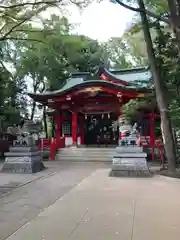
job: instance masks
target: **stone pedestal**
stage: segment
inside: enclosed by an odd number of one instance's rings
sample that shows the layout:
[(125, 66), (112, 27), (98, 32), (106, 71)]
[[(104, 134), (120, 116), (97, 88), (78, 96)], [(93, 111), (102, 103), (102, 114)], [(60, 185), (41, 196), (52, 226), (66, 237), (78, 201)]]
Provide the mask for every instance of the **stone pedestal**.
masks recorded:
[(147, 155), (148, 154), (144, 153), (142, 148), (137, 146), (133, 146), (129, 145), (130, 146), (120, 146), (116, 148), (116, 153), (114, 154), (111, 172), (110, 171), (110, 176), (136, 176), (134, 177), (141, 176), (148, 176), (152, 175), (150, 174), (146, 159)]
[(37, 147), (35, 146), (14, 146), (12, 147), (11, 147), (9, 152), (5, 153), (5, 161), (2, 170), (3, 172), (20, 173), (35, 173), (40, 171), (44, 169), (44, 165), (43, 165), (41, 153), (39, 152)]

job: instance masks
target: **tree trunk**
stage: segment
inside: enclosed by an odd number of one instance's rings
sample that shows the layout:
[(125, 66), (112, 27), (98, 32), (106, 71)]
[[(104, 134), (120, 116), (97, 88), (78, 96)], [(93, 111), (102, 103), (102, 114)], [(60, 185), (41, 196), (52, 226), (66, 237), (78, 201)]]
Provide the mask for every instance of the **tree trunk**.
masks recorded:
[(46, 106), (43, 106), (43, 115), (44, 129), (46, 137), (47, 139), (48, 137), (48, 131), (47, 126), (46, 113)]
[(36, 106), (36, 102), (34, 100), (33, 102), (31, 114), (30, 120), (33, 120), (34, 118), (35, 110)]
[[(161, 74), (160, 70), (157, 65), (157, 61), (155, 55), (152, 41), (149, 28), (149, 24), (145, 11), (143, 13), (143, 11), (140, 13), (143, 27), (144, 35), (145, 40), (147, 49), (148, 56), (151, 68), (153, 80), (155, 87), (156, 93), (156, 97), (158, 105), (160, 112), (162, 128), (162, 133), (164, 144), (165, 151), (168, 162), (168, 171), (173, 172), (177, 171), (176, 170), (176, 156), (174, 142), (172, 131), (171, 122), (169, 116), (168, 106), (166, 93), (165, 88), (165, 86), (161, 78)], [(138, 0), (139, 6), (140, 8), (145, 10), (145, 8), (143, 0)]]

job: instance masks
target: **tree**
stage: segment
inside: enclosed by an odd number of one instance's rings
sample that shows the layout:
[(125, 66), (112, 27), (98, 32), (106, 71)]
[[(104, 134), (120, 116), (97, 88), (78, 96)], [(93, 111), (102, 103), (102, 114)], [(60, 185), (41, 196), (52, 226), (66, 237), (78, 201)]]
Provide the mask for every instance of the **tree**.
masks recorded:
[[(18, 36), (18, 32), (21, 31), (24, 24), (27, 23), (33, 19), (41, 18), (41, 13), (45, 11), (49, 8), (57, 7), (60, 11), (63, 7), (64, 8), (70, 4), (75, 4), (76, 6), (83, 7), (92, 2), (89, 0), (82, 0), (84, 1), (78, 0), (70, 1), (62, 0), (31, 0), (27, 1), (21, 0), (1, 0), (0, 3), (0, 18), (1, 22), (0, 27), (0, 41), (5, 41), (10, 39), (23, 40), (27, 40), (26, 35), (22, 37), (24, 38)], [(32, 41), (35, 39), (31, 39)]]
[[(19, 58), (19, 62), (16, 66), (16, 70), (18, 74), (21, 79), (28, 79), (28, 82), (31, 83), (32, 91), (35, 93), (44, 91), (48, 88), (52, 89), (56, 89), (60, 87), (70, 74), (66, 70), (67, 63), (66, 62), (57, 46), (57, 41), (59, 42), (59, 39), (64, 33), (67, 33), (68, 24), (65, 18), (60, 19), (58, 16), (52, 15), (50, 20), (44, 20), (44, 29), (36, 28), (31, 25), (26, 26), (26, 29), (29, 29), (27, 33), (28, 38), (33, 38), (39, 40), (39, 41), (21, 43), (16, 41), (16, 45), (22, 46), (22, 50)], [(33, 101), (29, 103), (32, 104), (32, 107), (30, 119), (33, 121), (36, 107), (36, 102)], [(57, 31), (60, 37), (57, 39)], [(56, 28), (58, 24), (59, 28)], [(52, 29), (52, 32), (48, 31)], [(56, 32), (56, 35), (53, 34)]]
[(179, 56), (178, 52), (179, 52), (178, 48), (176, 44), (174, 44), (174, 38), (170, 32), (164, 32), (162, 27), (160, 30), (161, 32), (154, 42), (155, 50), (156, 57), (158, 62), (158, 66), (161, 70), (162, 79), (164, 80), (165, 85), (168, 90), (169, 88), (169, 94), (168, 99), (169, 97), (170, 107), (169, 106), (172, 122), (174, 127), (179, 130), (180, 117), (179, 113), (180, 103), (179, 95), (180, 91), (180, 84), (179, 80), (180, 76)]
[[(20, 120), (20, 115), (27, 116), (27, 97), (25, 93), (30, 80), (33, 79), (33, 87), (34, 91), (41, 92), (47, 88), (58, 89), (69, 76), (69, 71), (66, 70), (69, 68), (69, 63), (62, 53), (63, 41), (59, 41), (62, 35), (69, 35), (72, 26), (68, 23), (66, 18), (60, 18), (54, 15), (52, 15), (50, 20), (44, 19), (41, 14), (49, 8), (58, 8), (60, 12), (70, 4), (74, 4), (79, 7), (84, 7), (92, 1), (82, 0), (69, 1), (63, 0), (48, 0), (44, 1), (38, 0), (30, 0), (26, 1), (20, 0), (0, 0), (0, 17), (1, 21), (0, 28), (0, 52), (1, 56), (0, 63), (0, 84), (1, 88), (0, 105), (1, 117), (5, 120), (2, 122), (9, 124), (15, 123)], [(37, 20), (44, 26), (37, 28), (33, 26), (33, 20)], [(36, 103), (32, 103), (31, 120), (34, 116), (34, 111), (36, 107)], [(10, 70), (7, 70), (6, 66), (10, 66)]]
[[(28, 38), (33, 38), (40, 41), (28, 42), (23, 43), (19, 42), (19, 46), (22, 46), (22, 50), (19, 57), (19, 61), (16, 68), (21, 79), (30, 79), (27, 81), (32, 82), (32, 91), (36, 93), (49, 89), (50, 90), (56, 90), (61, 88), (69, 77), (72, 72), (94, 72), (102, 63), (106, 63), (107, 56), (104, 48), (100, 46), (98, 42), (89, 38), (84, 36), (74, 35), (70, 34), (73, 27), (65, 17), (61, 18), (52, 14), (51, 19), (43, 21), (43, 28), (36, 28), (31, 25), (26, 26), (27, 30), (29, 26), (29, 30), (27, 34)], [(36, 103), (32, 102), (31, 120), (32, 118), (33, 120), (36, 107)]]
[[(5, 66), (5, 63), (1, 61), (0, 66), (0, 131), (4, 131), (8, 125), (10, 125), (21, 122), (20, 121), (21, 115), (22, 113), (26, 114), (25, 106), (26, 102), (24, 97), (23, 96), (23, 92), (25, 91), (26, 87), (22, 81), (18, 79), (15, 79), (15, 77), (10, 71), (9, 72)], [(2, 57), (4, 50), (4, 44), (1, 44), (1, 57)]]
[[(123, 36), (122, 37), (123, 40), (127, 42), (128, 46), (130, 47), (129, 51), (130, 51), (132, 55), (137, 56), (135, 57), (139, 60), (137, 62), (137, 66), (142, 65), (149, 65), (147, 53), (146, 48), (146, 43), (145, 43), (142, 25), (140, 16), (137, 11), (134, 16), (131, 23), (126, 30)], [(168, 17), (168, 4), (166, 0), (145, 0), (146, 5), (146, 9), (151, 10), (153, 9), (154, 13), (158, 16), (163, 16), (167, 15)], [(159, 21), (159, 19), (155, 18), (149, 17), (149, 24), (151, 36), (152, 40), (154, 41), (158, 34), (157, 31), (157, 25), (161, 26), (165, 32), (172, 32), (172, 31), (169, 24)], [(129, 6), (134, 6), (136, 1), (132, 1), (134, 2)], [(131, 1), (124, 1), (124, 3), (126, 3)]]
[[(161, 78), (161, 73), (157, 63), (150, 33), (148, 20), (145, 11), (144, 11), (140, 13), (142, 21), (144, 33), (145, 41), (146, 41), (147, 49), (148, 56), (151, 67), (152, 74), (156, 92), (156, 97), (158, 105), (160, 111), (162, 130), (164, 145), (165, 150), (168, 162), (168, 168), (170, 172), (175, 172), (176, 166), (176, 154), (174, 145), (174, 141), (172, 131), (170, 117), (169, 118), (168, 102), (166, 97), (167, 92)], [(141, 9), (145, 9), (143, 0), (138, 0), (139, 6)]]
[[(46, 21), (45, 27), (38, 32), (37, 28), (30, 27), (35, 33), (29, 33), (28, 36), (33, 37), (39, 40), (39, 42), (26, 42), (26, 44), (23, 44), (23, 49), (20, 57), (19, 66), (22, 76), (28, 76), (35, 80), (35, 87), (34, 91), (37, 91), (39, 85), (42, 81), (46, 82), (46, 87), (52, 90), (59, 89), (70, 75), (71, 72), (93, 72), (102, 64), (108, 64), (107, 58), (107, 54), (105, 50), (97, 41), (81, 35), (72, 35), (70, 31), (71, 27), (66, 18), (60, 19), (57, 18), (53, 20), (54, 22), (53, 31), (49, 33), (50, 26), (48, 27)], [(40, 40), (43, 39), (43, 42)]]
[(94, 73), (98, 68), (102, 64), (106, 66), (108, 65), (108, 60), (107, 53), (104, 47), (99, 44), (96, 40), (91, 39), (88, 37), (81, 35), (67, 35), (63, 37), (62, 36), (61, 42), (63, 46), (63, 54), (65, 58), (68, 63), (70, 73), (71, 72), (87, 72)]
[[(180, 52), (180, 4), (179, 0), (161, 0), (163, 1), (157, 0), (146, 0), (145, 2), (147, 6), (147, 7), (143, 9), (131, 6), (126, 3), (131, 1), (126, 0), (125, 2), (122, 0), (114, 0), (114, 2), (116, 2), (120, 4), (122, 6), (126, 8), (135, 12), (144, 13), (145, 13), (150, 17), (159, 21), (161, 21), (169, 25), (173, 30), (176, 37), (177, 43)], [(155, 9), (155, 12), (152, 12), (151, 9)], [(147, 8), (150, 7), (150, 10)]]
[[(110, 53), (110, 58), (114, 68), (115, 64), (114, 63), (114, 57), (111, 56), (111, 52), (113, 52), (113, 56), (116, 56), (118, 63), (118, 61), (123, 63), (123, 56), (125, 57), (126, 61), (125, 66), (128, 66), (129, 63), (131, 63), (129, 66), (133, 64), (137, 67), (145, 66), (149, 65), (149, 63), (146, 49), (146, 45), (144, 40), (144, 36), (142, 28), (141, 17), (140, 19), (139, 11), (137, 10), (137, 12), (135, 12), (135, 16), (133, 18), (131, 23), (125, 31), (122, 37), (120, 38), (115, 38), (109, 41), (108, 44), (113, 50), (109, 51)], [(168, 5), (166, 0), (146, 0), (146, 7), (149, 11), (153, 9), (154, 13), (158, 16), (162, 15), (163, 16), (167, 14), (168, 12)], [(152, 18), (152, 16), (149, 20), (150, 31), (152, 39), (153, 40), (156, 38), (157, 34), (155, 27), (158, 22), (159, 24), (159, 20), (156, 19), (158, 18)], [(126, 1), (121, 1), (120, 5), (124, 6), (128, 8), (128, 6), (132, 7), (133, 9), (135, 11), (134, 9), (139, 9), (134, 7), (136, 1), (130, 1), (126, 0)], [(163, 23), (164, 29), (165, 31), (169, 31), (170, 27), (167, 23)], [(131, 4), (127, 5), (127, 1), (129, 3), (131, 2)], [(116, 2), (120, 2), (118, 1), (113, 1)], [(121, 67), (121, 63), (119, 66)]]
[[(165, 86), (161, 78), (161, 72), (159, 68), (158, 67), (158, 63), (155, 54), (151, 37), (148, 19), (146, 15), (147, 14), (149, 14), (144, 5), (144, 1), (142, 0), (138, 0), (138, 4), (139, 8), (133, 8), (134, 10), (136, 9), (140, 14), (143, 28), (144, 36), (146, 43), (148, 58), (150, 63), (153, 80), (155, 87), (156, 93), (156, 97), (158, 105), (160, 112), (162, 128), (162, 132), (164, 143), (165, 150), (168, 162), (168, 170), (171, 172), (175, 172), (176, 166), (176, 156), (175, 152), (174, 141), (172, 132), (171, 123), (169, 116), (168, 103), (166, 96), (167, 96), (167, 92), (165, 88)], [(116, 2), (120, 2), (120, 5), (125, 5), (120, 1), (119, 0)]]
[[(159, 21), (161, 21), (165, 23), (170, 24), (171, 22), (169, 18), (169, 14), (165, 11), (164, 13), (163, 9), (166, 9), (167, 4), (166, 0), (161, 0), (163, 1), (157, 0), (159, 1), (153, 0), (146, 0), (147, 6), (150, 6), (150, 9), (146, 8), (144, 8), (136, 7), (138, 5), (136, 1), (126, 0), (112, 0), (112, 2), (117, 3), (123, 7), (124, 7), (129, 10), (133, 11), (137, 13), (146, 13), (147, 15), (148, 16)], [(152, 9), (154, 10), (154, 9), (157, 10), (158, 9), (157, 13), (156, 11), (152, 11)], [(133, 4), (128, 4), (128, 3), (132, 3)], [(157, 4), (160, 3), (160, 5)], [(134, 6), (135, 5), (135, 8)], [(152, 7), (153, 5), (153, 8)]]
[(111, 68), (116, 69), (121, 69), (130, 68), (132, 67), (132, 63), (134, 59), (131, 58), (133, 58), (129, 51), (129, 48), (126, 42), (123, 38), (110, 38), (105, 44), (104, 42), (104, 47), (106, 50), (108, 54), (110, 61)]

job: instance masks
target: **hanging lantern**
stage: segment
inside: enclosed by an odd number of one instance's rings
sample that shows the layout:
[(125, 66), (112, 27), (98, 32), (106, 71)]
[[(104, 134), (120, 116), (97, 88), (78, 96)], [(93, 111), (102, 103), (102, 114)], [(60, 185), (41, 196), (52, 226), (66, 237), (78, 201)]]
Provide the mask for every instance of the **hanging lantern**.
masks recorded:
[(102, 120), (104, 118), (104, 114), (102, 114)]
[(120, 92), (118, 92), (117, 95), (118, 98), (122, 98), (122, 93)]
[(108, 120), (110, 118), (110, 114), (108, 112)]
[(87, 115), (85, 113), (85, 119), (87, 119)]

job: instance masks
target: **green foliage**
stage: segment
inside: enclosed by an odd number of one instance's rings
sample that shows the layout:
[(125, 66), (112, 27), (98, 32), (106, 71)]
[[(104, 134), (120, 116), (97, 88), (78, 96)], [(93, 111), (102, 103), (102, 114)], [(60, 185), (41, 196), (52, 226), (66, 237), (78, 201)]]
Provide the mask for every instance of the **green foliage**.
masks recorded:
[[(0, 3), (0, 17), (1, 21), (0, 28), (0, 122), (1, 128), (13, 123), (19, 122), (21, 116), (27, 116), (27, 97), (25, 93), (27, 89), (27, 85), (33, 78), (33, 90), (41, 92), (47, 87), (54, 89), (58, 89), (69, 76), (69, 69), (70, 64), (64, 56), (63, 48), (63, 44), (61, 40), (62, 35), (68, 35), (72, 29), (72, 27), (68, 22), (67, 18), (60, 18), (53, 14), (50, 19), (44, 19), (41, 14), (49, 8), (54, 7), (57, 7), (60, 11), (65, 9), (69, 2), (62, 0), (47, 0), (49, 1), (31, 0), (26, 1), (20, 0), (2, 0)], [(80, 0), (76, 0), (72, 2), (79, 7), (83, 7), (92, 1)], [(39, 28), (33, 26), (29, 23), (32, 19), (43, 25), (43, 27)], [(33, 110), (37, 106), (33, 104)], [(8, 71), (6, 66), (8, 66)]]
[[(121, 39), (127, 44), (125, 45), (129, 47), (128, 51), (133, 57), (134, 61), (137, 66), (145, 66), (149, 65), (149, 62), (147, 54), (146, 45), (144, 38), (144, 34), (143, 33), (141, 20), (139, 15), (136, 11), (135, 15), (132, 20), (130, 25), (126, 30), (122, 38)], [(168, 14), (168, 5), (167, 0), (144, 0), (145, 5), (147, 10), (152, 12), (156, 15), (159, 16), (163, 16)], [(155, 26), (158, 21), (158, 17), (156, 18), (149, 17), (149, 15), (147, 15), (149, 19), (150, 31), (152, 39), (154, 41), (157, 36), (157, 31), (155, 28)], [(134, 7), (137, 7), (137, 1), (125, 0), (124, 1), (120, 1)], [(165, 23), (161, 23), (161, 24), (165, 31), (169, 32), (171, 28), (170, 27), (169, 25)]]
[(131, 53), (129, 52), (129, 48), (124, 39), (120, 38), (114, 38), (116, 37), (109, 39), (110, 40), (105, 43), (104, 42), (104, 47), (106, 50), (109, 56), (111, 67), (114, 69), (121, 69), (132, 68), (133, 61)]
[(72, 35), (70, 32), (71, 26), (66, 18), (61, 19), (53, 15), (51, 20), (45, 21), (44, 27), (40, 32), (40, 29), (32, 28), (32, 26), (29, 26), (30, 30), (28, 34), (29, 37), (38, 39), (40, 42), (27, 42), (23, 45), (24, 47), (20, 57), (19, 66), (19, 74), (23, 77), (27, 76), (33, 79), (33, 88), (34, 92), (41, 91), (44, 86), (52, 90), (57, 89), (61, 87), (72, 72), (94, 72), (100, 64), (105, 63), (107, 58), (106, 53), (96, 40), (93, 40), (87, 37), (79, 35)]
[(105, 51), (104, 50), (97, 41), (81, 35), (67, 35), (69, 36), (65, 36), (61, 39), (64, 52), (64, 56), (66, 59), (72, 72), (91, 72), (89, 73), (95, 72), (100, 65), (103, 64), (107, 65), (107, 56)]
[(0, 18), (1, 22), (0, 27), (0, 41), (5, 41), (9, 39), (19, 39), (23, 40), (28, 39), (24, 36), (19, 36), (19, 31), (21, 31), (24, 24), (28, 22), (33, 19), (34, 20), (42, 20), (42, 13), (43, 13), (48, 9), (52, 8), (56, 8), (60, 11), (65, 9), (69, 4), (73, 4), (81, 8), (86, 6), (91, 3), (91, 0), (76, 0), (72, 1), (60, 0), (48, 0), (44, 1), (40, 0), (30, 0), (26, 1), (22, 0), (1, 0), (0, 3)]
[[(53, 14), (49, 20), (43, 20), (43, 28), (36, 28), (29, 24), (24, 27), (23, 31), (26, 31), (26, 38), (31, 39), (37, 39), (34, 41), (18, 42), (16, 40), (16, 48), (20, 50), (16, 66), (16, 70), (19, 79), (33, 83), (31, 91), (36, 92), (42, 92), (46, 90), (56, 90), (61, 88), (73, 72), (87, 72), (94, 73), (100, 65), (104, 64), (107, 65), (107, 51), (96, 41), (84, 36), (71, 34), (71, 30), (73, 29), (73, 25), (69, 24), (68, 19), (64, 17), (61, 18)], [(31, 102), (32, 108), (31, 119), (33, 119), (37, 103)]]
[(168, 14), (168, 4), (167, 0), (145, 0), (145, 2), (147, 9), (152, 10), (153, 8), (153, 10), (156, 14), (163, 15), (161, 14), (165, 15), (167, 12)]
[(180, 90), (180, 64), (179, 51), (177, 46), (175, 43), (176, 41), (172, 34), (167, 32), (164, 32), (162, 28), (159, 34), (154, 43), (156, 51), (156, 56), (158, 61), (159, 67), (160, 68), (161, 68), (162, 79), (164, 80), (166, 87), (165, 92), (167, 88), (168, 89), (169, 95), (168, 94), (169, 104), (169, 108), (172, 121), (174, 127), (178, 127), (179, 129), (180, 121), (180, 94), (179, 96)]
[(144, 113), (150, 111), (148, 112), (154, 111), (156, 107), (156, 103), (153, 97), (151, 95), (150, 97), (142, 98), (133, 99), (131, 100), (123, 106), (123, 113), (125, 117), (125, 119), (132, 123), (136, 122)]
[(11, 73), (4, 67), (0, 65), (0, 131), (4, 130), (10, 124), (15, 124), (20, 122), (20, 116), (22, 112), (26, 113), (24, 107), (25, 103), (24, 101), (22, 106), (23, 97), (22, 99), (19, 94), (23, 91), (22, 87), (24, 87), (24, 86), (14, 80)]
[(116, 38), (111, 38), (108, 42), (104, 44), (104, 46), (109, 54), (110, 61), (112, 69), (120, 69), (131, 68), (134, 66), (139, 67), (143, 67), (149, 65), (147, 56), (146, 47), (142, 31), (139, 32), (139, 29), (141, 29), (141, 27), (139, 23), (132, 25), (132, 27), (127, 30), (122, 37)]
[(138, 110), (141, 106), (143, 103), (140, 102), (136, 99), (132, 100), (131, 99), (128, 103), (123, 106), (123, 113), (125, 117), (125, 119), (129, 121), (131, 124), (133, 121), (133, 120), (138, 118), (139, 114)]

